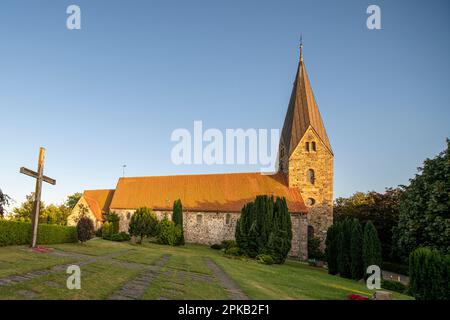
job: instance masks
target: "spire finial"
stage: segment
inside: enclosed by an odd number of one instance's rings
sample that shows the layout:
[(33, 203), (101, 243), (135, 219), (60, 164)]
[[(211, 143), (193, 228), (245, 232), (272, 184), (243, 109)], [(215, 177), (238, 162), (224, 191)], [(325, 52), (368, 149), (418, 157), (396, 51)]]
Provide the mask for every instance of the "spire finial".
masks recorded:
[(303, 45), (304, 47), (303, 43), (302, 34), (300, 37), (300, 61), (303, 61)]

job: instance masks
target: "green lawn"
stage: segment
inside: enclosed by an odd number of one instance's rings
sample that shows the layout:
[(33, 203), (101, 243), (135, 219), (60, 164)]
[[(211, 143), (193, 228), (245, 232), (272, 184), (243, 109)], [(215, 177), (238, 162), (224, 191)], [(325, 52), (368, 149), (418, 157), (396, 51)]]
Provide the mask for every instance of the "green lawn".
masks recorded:
[[(326, 270), (309, 266), (295, 261), (288, 261), (283, 265), (264, 265), (248, 259), (234, 259), (226, 257), (219, 251), (203, 246), (190, 244), (180, 247), (171, 247), (148, 243), (137, 245), (94, 239), (85, 244), (62, 244), (50, 246), (57, 250), (78, 255), (62, 257), (46, 253), (34, 253), (23, 247), (14, 246), (0, 248), (0, 280), (11, 275), (22, 274), (29, 271), (47, 269), (56, 265), (98, 259), (81, 266), (81, 290), (68, 290), (66, 286), (67, 274), (63, 272), (58, 272), (28, 280), (20, 283), (0, 286), (0, 299), (105, 299), (129, 281), (150, 268), (155, 268), (154, 276), (144, 295), (144, 299), (228, 299), (228, 293), (206, 264), (205, 258), (211, 259), (230, 277), (238, 284), (244, 294), (253, 299), (346, 299), (348, 294), (353, 293), (370, 296), (372, 292), (362, 283), (326, 274)], [(156, 266), (164, 254), (169, 256), (167, 262), (158, 270)], [(411, 297), (394, 293), (394, 299), (411, 299)], [(104, 257), (113, 253), (114, 257)]]

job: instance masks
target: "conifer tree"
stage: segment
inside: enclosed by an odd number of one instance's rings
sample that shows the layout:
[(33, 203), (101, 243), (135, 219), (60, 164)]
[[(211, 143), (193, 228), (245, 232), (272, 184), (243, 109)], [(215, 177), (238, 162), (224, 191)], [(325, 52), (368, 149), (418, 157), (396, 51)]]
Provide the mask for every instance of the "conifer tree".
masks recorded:
[(328, 269), (328, 273), (332, 275), (336, 275), (338, 272), (337, 262), (338, 250), (338, 235), (339, 229), (338, 231), (339, 226), (336, 224), (332, 224), (334, 225), (330, 226), (327, 232), (326, 243), (325, 241), (326, 247), (326, 248), (325, 252), (327, 261)]
[(172, 221), (174, 222), (175, 226), (179, 226), (181, 230), (181, 235), (179, 239), (177, 241), (177, 245), (184, 245), (185, 243), (183, 227), (183, 217), (182, 204), (180, 199), (179, 199), (174, 202), (173, 208)]
[(351, 225), (351, 238), (350, 247), (351, 269), (351, 277), (356, 280), (362, 279), (364, 275), (363, 262), (362, 252), (363, 234), (362, 228), (360, 223), (358, 219), (353, 219)]
[(351, 261), (350, 254), (351, 232), (351, 220), (346, 220), (339, 224), (338, 225), (338, 255), (337, 257), (338, 271), (341, 277), (347, 278), (351, 278)]
[(382, 262), (381, 251), (381, 247), (376, 228), (375, 228), (373, 224), (369, 221), (364, 228), (363, 243), (363, 260), (364, 268), (363, 270), (366, 274), (367, 267), (371, 265), (376, 265), (380, 267)]

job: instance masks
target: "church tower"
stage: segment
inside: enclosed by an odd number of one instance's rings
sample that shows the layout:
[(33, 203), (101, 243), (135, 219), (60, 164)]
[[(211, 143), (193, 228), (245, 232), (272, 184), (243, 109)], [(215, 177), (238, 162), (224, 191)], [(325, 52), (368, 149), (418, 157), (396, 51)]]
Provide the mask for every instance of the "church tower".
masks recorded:
[(324, 245), (327, 230), (333, 221), (333, 162), (334, 156), (305, 68), (302, 51), (303, 45), (300, 45), (300, 59), (294, 84), (280, 139), (279, 156), (280, 171), (285, 173), (290, 188), (298, 188), (308, 209), (308, 237), (319, 237)]

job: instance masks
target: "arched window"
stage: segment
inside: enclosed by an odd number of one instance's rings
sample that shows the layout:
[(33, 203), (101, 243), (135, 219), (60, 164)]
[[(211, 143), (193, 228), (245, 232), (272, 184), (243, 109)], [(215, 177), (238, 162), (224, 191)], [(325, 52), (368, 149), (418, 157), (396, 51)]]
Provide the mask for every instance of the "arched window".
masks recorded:
[(310, 151), (309, 142), (306, 142), (305, 145), (305, 149), (308, 153)]
[(309, 183), (314, 184), (315, 182), (315, 174), (313, 169), (309, 169), (307, 173), (307, 175)]
[(307, 201), (307, 205), (309, 206), (313, 206), (315, 203), (315, 199), (313, 198), (308, 198)]
[(283, 158), (285, 154), (285, 149), (284, 145), (281, 145), (280, 150), (280, 158)]
[(313, 152), (316, 152), (316, 142), (312, 141), (314, 142), (311, 142), (311, 148)]
[(231, 220), (231, 214), (228, 213), (226, 216), (226, 223), (227, 225), (230, 224)]
[(199, 214), (198, 216), (197, 214), (197, 224), (202, 224), (203, 216)]
[(127, 220), (130, 220), (131, 216), (131, 214), (129, 211), (127, 214)]

